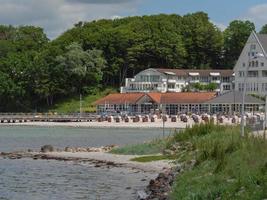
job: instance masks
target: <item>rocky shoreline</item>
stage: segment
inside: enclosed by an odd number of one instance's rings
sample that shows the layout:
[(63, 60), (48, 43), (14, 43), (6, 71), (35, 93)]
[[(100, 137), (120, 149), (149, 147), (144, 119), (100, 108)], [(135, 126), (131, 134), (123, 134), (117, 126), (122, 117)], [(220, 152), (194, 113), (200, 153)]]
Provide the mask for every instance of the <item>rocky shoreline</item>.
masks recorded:
[[(13, 152), (5, 153), (7, 152), (0, 152), (0, 157), (7, 159), (18, 159), (29, 158), (35, 160), (49, 160), (66, 161), (70, 161), (80, 163), (89, 163), (93, 165), (98, 168), (99, 167), (103, 168), (120, 167), (125, 167), (126, 165), (125, 163), (113, 161), (109, 159), (105, 160), (98, 159), (82, 156), (75, 157), (74, 155), (78, 154), (95, 153), (101, 153), (105, 154), (117, 146), (113, 145), (97, 148), (91, 147), (85, 148), (79, 147), (73, 148), (75, 147), (67, 147), (63, 150), (57, 149), (50, 145), (46, 145), (41, 148), (40, 152), (35, 152), (32, 150)], [(137, 191), (137, 199), (142, 200), (168, 200), (168, 194), (170, 193), (172, 184), (173, 184), (176, 174), (181, 170), (176, 167), (174, 168), (165, 168), (160, 169), (160, 172), (156, 178), (150, 181), (148, 186), (142, 191)], [(74, 156), (59, 156), (62, 151), (64, 154), (68, 153)], [(133, 169), (142, 170), (142, 168), (135, 167), (133, 164), (129, 166)], [(51, 152), (55, 152), (59, 153), (59, 155), (55, 154), (55, 155)]]

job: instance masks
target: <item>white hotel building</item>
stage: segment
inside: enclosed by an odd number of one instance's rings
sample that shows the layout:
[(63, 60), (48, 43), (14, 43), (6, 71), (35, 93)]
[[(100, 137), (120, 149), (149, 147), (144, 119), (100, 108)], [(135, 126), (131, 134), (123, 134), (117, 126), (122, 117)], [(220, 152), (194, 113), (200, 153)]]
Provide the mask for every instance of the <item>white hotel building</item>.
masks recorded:
[(245, 46), (244, 47), (242, 52), (234, 68), (235, 76), (235, 91), (243, 91), (245, 84), (246, 86), (246, 93), (262, 95), (262, 96), (267, 94), (267, 54), (266, 56), (267, 48), (267, 34), (257, 34), (254, 32), (252, 32)]
[(233, 86), (234, 76), (233, 70), (193, 70), (173, 69), (153, 68), (149, 68), (139, 73), (133, 78), (127, 78), (125, 81), (125, 86), (121, 88), (121, 93), (136, 93), (140, 92), (144, 93), (153, 92), (159, 92), (163, 93), (170, 92), (182, 92), (183, 88), (184, 88), (188, 85), (196, 83), (205, 84), (213, 83), (217, 84), (216, 92), (225, 93), (225, 92), (233, 90)]

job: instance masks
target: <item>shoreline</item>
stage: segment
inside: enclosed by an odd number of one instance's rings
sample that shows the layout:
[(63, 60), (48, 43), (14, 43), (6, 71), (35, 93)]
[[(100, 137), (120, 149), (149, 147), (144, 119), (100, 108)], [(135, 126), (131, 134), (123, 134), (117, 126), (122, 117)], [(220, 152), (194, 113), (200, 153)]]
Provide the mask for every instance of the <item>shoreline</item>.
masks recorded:
[[(84, 164), (88, 163), (91, 167), (103, 169), (105, 168), (109, 169), (113, 168), (124, 169), (128, 170), (130, 173), (133, 169), (134, 173), (141, 173), (150, 174), (151, 178), (150, 181), (145, 179), (141, 179), (140, 181), (147, 181), (146, 186), (143, 187), (135, 191), (133, 191), (136, 195), (136, 199), (141, 200), (146, 200), (158, 198), (161, 199), (166, 199), (168, 196), (173, 182), (177, 173), (176, 166), (173, 160), (161, 160), (142, 163), (143, 162), (132, 161), (133, 158), (141, 157), (143, 155), (122, 155), (114, 154), (107, 152), (70, 152), (64, 151), (42, 152), (23, 152), (14, 152), (8, 153), (0, 152), (0, 159), (9, 159), (13, 160), (20, 159), (26, 159), (39, 160), (45, 160), (47, 161), (52, 160), (60, 162), (71, 162), (75, 164), (79, 163)], [(131, 190), (131, 187), (127, 188)]]
[[(0, 122), (0, 127), (8, 127), (15, 126), (20, 127), (18, 126), (24, 127), (22, 126), (29, 127), (61, 127), (82, 128), (101, 128), (106, 129), (110, 128), (139, 129), (144, 129), (142, 128), (149, 129), (156, 129), (160, 128), (163, 129), (163, 123), (161, 122), (139, 122), (135, 123), (131, 122), (127, 123), (123, 122), (118, 123), (114, 122), (64, 122), (26, 122), (22, 123), (5, 123), (1, 124)], [(183, 129), (189, 126), (193, 126), (193, 122), (183, 123), (185, 122), (165, 122), (164, 127), (164, 128), (169, 129)]]
[(12, 160), (29, 158), (35, 160), (50, 160), (63, 161), (84, 162), (93, 164), (97, 167), (119, 167), (131, 169), (138, 170), (145, 172), (154, 173), (160, 173), (163, 171), (168, 170), (172, 168), (171, 160), (163, 160), (147, 162), (145, 163), (141, 162), (131, 161), (132, 158), (142, 157), (142, 155), (122, 155), (114, 154), (106, 152), (68, 152), (64, 151), (58, 152), (58, 151), (42, 153), (43, 152), (31, 152), (21, 151), (19, 152), (0, 152), (0, 157), (4, 159), (10, 159)]

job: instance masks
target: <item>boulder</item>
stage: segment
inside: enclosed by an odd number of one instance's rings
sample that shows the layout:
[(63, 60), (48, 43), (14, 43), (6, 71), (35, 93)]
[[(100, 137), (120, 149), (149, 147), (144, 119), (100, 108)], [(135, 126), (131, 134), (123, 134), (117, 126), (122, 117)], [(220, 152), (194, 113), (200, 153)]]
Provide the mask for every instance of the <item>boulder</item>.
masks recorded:
[(65, 150), (65, 152), (73, 152), (73, 149), (70, 147), (66, 147)]
[(54, 147), (51, 145), (45, 145), (41, 147), (41, 151), (42, 153), (53, 152), (54, 151)]

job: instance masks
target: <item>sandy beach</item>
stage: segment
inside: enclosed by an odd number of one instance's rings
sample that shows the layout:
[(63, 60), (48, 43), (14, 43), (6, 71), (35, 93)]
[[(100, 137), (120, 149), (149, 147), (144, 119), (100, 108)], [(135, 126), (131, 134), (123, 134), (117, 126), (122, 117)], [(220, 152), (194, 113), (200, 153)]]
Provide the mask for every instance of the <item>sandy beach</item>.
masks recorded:
[(124, 167), (141, 170), (147, 172), (155, 172), (157, 173), (162, 172), (163, 168), (168, 169), (172, 166), (170, 161), (165, 160), (155, 161), (144, 163), (132, 161), (130, 160), (137, 157), (141, 157), (139, 154), (138, 156), (132, 155), (119, 155), (103, 152), (77, 152), (73, 153), (69, 152), (50, 152), (44, 154), (55, 158), (67, 158), (86, 159), (103, 162), (107, 163), (110, 162), (114, 163), (118, 165), (122, 165)]
[[(0, 123), (0, 126), (33, 126), (54, 127), (65, 127), (96, 128), (142, 128), (163, 128), (163, 123), (161, 120), (157, 120), (154, 122), (126, 122), (122, 121), (118, 123), (114, 122), (106, 122), (108, 121), (100, 122), (95, 122), (97, 121), (91, 122), (29, 122), (17, 123), (19, 122), (13, 123)], [(164, 127), (170, 129), (183, 129), (187, 127), (191, 127), (194, 123), (193, 119), (188, 119), (188, 122), (183, 122), (179, 120), (176, 122), (171, 122), (169, 119), (168, 121), (164, 123)], [(228, 124), (232, 124), (230, 119), (225, 119), (223, 124), (225, 125)], [(203, 122), (204, 124), (204, 121), (200, 121)]]
[[(0, 124), (0, 126), (36, 126), (55, 127), (55, 126), (62, 127), (70, 127), (99, 128), (163, 128), (163, 123), (160, 121), (156, 122), (137, 122), (135, 123), (131, 122), (127, 123), (123, 122), (118, 123), (114, 122), (65, 122), (67, 123), (61, 122), (34, 122), (14, 123), (6, 123)], [(166, 127), (164, 128), (179, 129), (187, 127), (185, 126), (190, 126), (194, 123), (190, 119), (188, 123), (180, 122), (165, 122), (164, 126)]]

